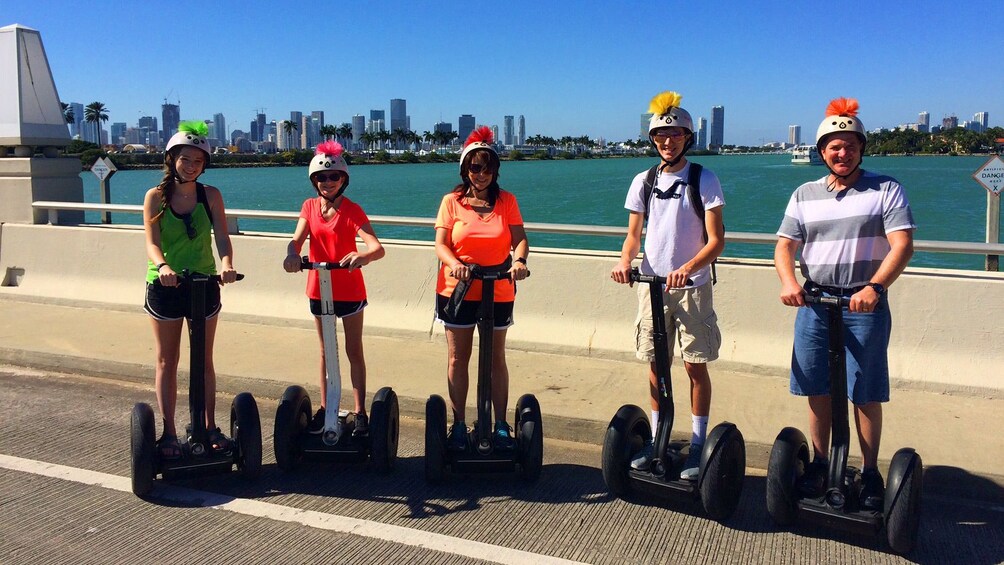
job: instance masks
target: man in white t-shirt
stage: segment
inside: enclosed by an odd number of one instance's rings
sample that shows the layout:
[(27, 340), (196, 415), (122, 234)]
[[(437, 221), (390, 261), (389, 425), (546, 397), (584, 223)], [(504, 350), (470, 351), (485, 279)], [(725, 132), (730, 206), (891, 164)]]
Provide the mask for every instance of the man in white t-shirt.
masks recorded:
[[(640, 269), (643, 274), (667, 277), (664, 312), (671, 360), (675, 341), (679, 341), (684, 365), (691, 382), (692, 434), (689, 455), (681, 473), (682, 480), (697, 480), (701, 450), (706, 437), (712, 390), (707, 363), (717, 359), (721, 338), (713, 306), (711, 265), (724, 249), (724, 232), (722, 210), (724, 199), (718, 177), (704, 168), (699, 177), (700, 204), (696, 208), (688, 195), (688, 183), (692, 165), (684, 156), (694, 142), (693, 121), (688, 112), (679, 107), (680, 95), (674, 92), (665, 92), (652, 99), (649, 136), (661, 159), (653, 174), (646, 170), (633, 178), (625, 203), (630, 218), (619, 262), (612, 270), (611, 278), (618, 283), (630, 283), (631, 262), (642, 248), (642, 232), (647, 220), (643, 259)], [(649, 286), (645, 284), (638, 287), (638, 316), (636, 322), (636, 357), (650, 363), (647, 372), (650, 384), (653, 434), (659, 424), (658, 395)], [(653, 457), (653, 440), (648, 438), (641, 452), (634, 456), (630, 466), (640, 470), (648, 469)], [(651, 179), (651, 192), (646, 191), (646, 184)]]

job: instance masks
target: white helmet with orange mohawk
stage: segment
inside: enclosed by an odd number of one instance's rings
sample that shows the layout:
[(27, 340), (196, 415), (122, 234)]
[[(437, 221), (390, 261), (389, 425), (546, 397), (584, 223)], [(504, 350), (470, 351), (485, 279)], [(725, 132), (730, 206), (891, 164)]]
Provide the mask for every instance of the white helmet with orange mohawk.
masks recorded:
[(494, 154), (497, 160), (498, 155), (493, 145), (494, 141), (494, 136), (491, 129), (486, 126), (480, 126), (473, 131), (464, 142), (464, 146), (460, 158), (460, 165), (462, 169), (465, 158), (472, 152), (481, 149), (489, 151)]
[[(342, 194), (349, 184), (349, 177), (348, 166), (343, 156), (344, 148), (336, 141), (326, 141), (319, 144), (316, 148), (315, 155), (310, 162), (308, 171), (308, 175), (313, 185), (313, 174), (325, 171), (339, 171), (345, 175), (345, 180), (335, 198)], [(321, 195), (319, 189), (317, 194)]]
[(859, 107), (858, 100), (851, 98), (840, 97), (831, 101), (826, 110), (826, 116), (817, 129), (816, 140), (817, 148), (821, 151), (826, 136), (834, 133), (849, 132), (857, 134), (860, 138), (863, 146), (866, 142), (866, 135), (864, 127), (857, 115)]

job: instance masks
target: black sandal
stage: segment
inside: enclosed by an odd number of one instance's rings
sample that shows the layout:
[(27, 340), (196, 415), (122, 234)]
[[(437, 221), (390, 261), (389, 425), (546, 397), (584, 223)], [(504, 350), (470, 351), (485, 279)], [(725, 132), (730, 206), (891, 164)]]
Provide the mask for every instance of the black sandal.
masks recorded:
[(159, 456), (163, 460), (176, 460), (182, 458), (182, 450), (177, 436), (164, 434), (156, 443)]
[(215, 451), (224, 452), (230, 451), (232, 441), (224, 435), (218, 426), (216, 429), (210, 432), (208, 437), (210, 445)]

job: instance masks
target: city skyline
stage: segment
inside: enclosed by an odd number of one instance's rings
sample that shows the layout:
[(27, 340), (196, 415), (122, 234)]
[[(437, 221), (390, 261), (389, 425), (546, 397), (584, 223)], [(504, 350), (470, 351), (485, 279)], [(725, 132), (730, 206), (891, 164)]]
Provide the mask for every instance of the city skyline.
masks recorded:
[[(151, 5), (113, 2), (102, 11), (83, 11), (74, 3), (46, 1), (5, 6), (2, 25), (18, 23), (40, 31), (62, 101), (106, 104), (111, 123), (136, 124), (141, 116), (159, 117), (162, 102), (181, 103), (181, 119), (211, 120), (221, 113), (230, 129), (245, 129), (263, 107), (269, 119), (282, 120), (292, 111), (324, 111), (329, 124), (341, 125), (377, 106), (390, 115), (390, 99), (406, 100), (410, 129), (420, 133), (447, 119), (456, 130), (459, 115), (476, 115), (478, 124), (503, 127), (505, 116), (525, 115), (528, 135), (603, 137), (611, 142), (636, 138), (637, 118), (657, 91), (672, 89), (683, 94), (683, 106), (697, 119), (711, 117), (712, 106), (727, 108), (723, 144), (754, 145), (785, 140), (791, 123), (813, 132), (830, 98), (849, 95), (861, 101), (861, 119), (869, 130), (917, 122), (918, 112), (927, 112), (935, 126), (953, 114), (962, 121), (986, 111), (990, 127), (1000, 125), (1004, 112), (999, 75), (979, 54), (975, 37), (960, 32), (944, 42), (923, 39), (938, 24), (978, 20), (996, 29), (1002, 21), (1003, 6), (986, 0), (948, 7), (936, 2), (882, 5), (850, 3), (842, 16), (823, 6), (807, 5), (796, 11), (785, 5), (740, 8), (723, 12), (711, 6), (678, 6), (663, 15), (686, 26), (659, 29), (675, 32), (688, 47), (656, 46), (640, 40), (657, 10), (626, 6), (615, 10), (600, 2), (534, 4), (517, 2), (470, 11), (462, 4), (447, 3), (430, 10), (393, 0), (377, 9), (355, 4), (337, 7), (339, 36), (329, 41), (325, 17), (300, 18), (298, 11), (271, 7), (251, 11), (236, 2), (199, 3), (182, 0), (171, 8), (213, 25), (193, 26), (199, 39), (179, 40), (177, 32), (143, 35), (142, 49), (135, 49), (131, 34), (154, 22), (170, 23), (173, 13)], [(502, 56), (487, 64), (482, 50), (460, 48), (467, 31), (447, 41), (433, 41), (423, 30), (438, 29), (444, 21), (453, 29), (477, 29), (491, 21), (491, 35), (520, 37), (519, 50), (506, 43), (490, 47)], [(176, 46), (198, 45), (208, 55), (204, 66), (170, 56)], [(825, 52), (820, 45), (827, 29), (853, 31), (834, 33), (841, 46), (839, 54)], [(805, 36), (801, 48), (778, 39)], [(264, 29), (291, 29), (278, 39)], [(714, 21), (696, 37), (694, 26)], [(883, 37), (880, 49), (868, 37)], [(604, 22), (603, 30), (594, 33), (596, 21)], [(357, 25), (376, 18), (378, 26)]]

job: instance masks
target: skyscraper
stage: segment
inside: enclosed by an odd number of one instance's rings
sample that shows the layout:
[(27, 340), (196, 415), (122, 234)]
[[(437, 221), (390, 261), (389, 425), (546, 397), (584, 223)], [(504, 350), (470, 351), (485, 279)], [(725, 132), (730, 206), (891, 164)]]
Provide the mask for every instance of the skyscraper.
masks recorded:
[(78, 139), (83, 139), (84, 109), (83, 105), (81, 103), (71, 102), (69, 105), (73, 113), (74, 120), (70, 125), (70, 132), (71, 138)]
[(362, 136), (365, 132), (365, 116), (357, 114), (352, 117), (352, 141), (355, 148), (360, 148)]
[(930, 132), (930, 118), (928, 112), (924, 111), (919, 113), (918, 120), (918, 131), (925, 133)]
[(958, 118), (954, 115), (953, 115), (943, 118), (942, 123), (942, 130), (946, 130), (958, 127)]
[(213, 117), (213, 122), (215, 126), (215, 137), (218, 141), (218, 145), (223, 146), (228, 145), (229, 139), (225, 118), (222, 113), (215, 113)]
[(476, 126), (476, 121), (474, 116), (469, 114), (463, 114), (458, 119), (458, 132), (461, 143), (467, 139)]
[(979, 124), (979, 132), (984, 132), (988, 129), (989, 121), (989, 117), (988, 112), (982, 111), (984, 112), (977, 112), (974, 116), (974, 121)]
[[(299, 111), (290, 111), (290, 121), (295, 127), (295, 131), (291, 131), (289, 137), (290, 144), (289, 149), (301, 149), (302, 147), (301, 143), (302, 123), (303, 114)], [(279, 132), (281, 136), (286, 134), (284, 129)], [(284, 124), (282, 128), (286, 128)]]
[(801, 145), (801, 127), (798, 125), (789, 125), (789, 130), (788, 143), (796, 146)]
[(510, 146), (514, 144), (514, 117), (511, 115), (504, 116), (503, 135), (503, 145)]
[(698, 120), (698, 130), (697, 149), (703, 150), (707, 150), (707, 136), (708, 124), (706, 118), (700, 117)]
[(523, 115), (520, 115), (518, 119), (518, 126), (517, 145), (525, 145), (526, 136), (525, 125), (525, 119)]
[(372, 133), (385, 130), (385, 111), (381, 110), (370, 110), (370, 123), (368, 131)]
[[(404, 131), (408, 131), (409, 127), (406, 106), (406, 100), (402, 99), (390, 99), (390, 132)], [(395, 143), (395, 148), (399, 149), (403, 147), (403, 141), (399, 139)]]
[(640, 119), (639, 140), (647, 140), (649, 137), (649, 127), (650, 121), (653, 115), (652, 113), (642, 113)]
[[(110, 127), (110, 140), (112, 144), (121, 145), (123, 141), (127, 127), (126, 123), (122, 122), (113, 122)], [(156, 128), (155, 124), (153, 128)]]
[[(139, 118), (138, 123), (138, 128), (145, 128), (149, 131), (158, 131), (158, 127), (157, 118), (150, 116), (144, 116)], [(113, 134), (113, 138), (115, 137)]]
[(176, 104), (170, 104), (166, 102), (162, 105), (162, 128), (161, 139), (169, 139), (177, 132), (180, 120), (180, 105)]
[(724, 106), (713, 106), (710, 126), (711, 131), (710, 136), (709, 149), (714, 150), (719, 150), (724, 144)]

